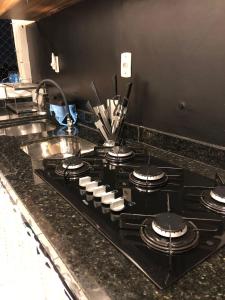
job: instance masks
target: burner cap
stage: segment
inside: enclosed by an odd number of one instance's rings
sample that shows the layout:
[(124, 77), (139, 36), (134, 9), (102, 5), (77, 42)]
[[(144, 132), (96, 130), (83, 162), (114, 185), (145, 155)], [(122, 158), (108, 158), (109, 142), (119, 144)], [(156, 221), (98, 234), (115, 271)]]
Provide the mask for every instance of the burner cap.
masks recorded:
[(169, 237), (174, 238), (183, 236), (187, 231), (187, 225), (185, 221), (182, 217), (176, 214), (168, 212), (164, 213), (161, 213), (156, 216), (152, 222), (152, 228), (155, 232), (161, 236), (171, 238)]
[(103, 145), (105, 147), (111, 147), (115, 146), (115, 141), (111, 140), (107, 140), (109, 141), (105, 141)]
[(212, 190), (210, 192), (210, 196), (215, 200), (222, 203), (225, 203), (225, 186), (218, 186), (216, 187)]
[(57, 165), (55, 169), (55, 173), (60, 176), (62, 176), (66, 179), (72, 180), (77, 178), (82, 175), (83, 176), (90, 168), (90, 167), (89, 163), (86, 162), (81, 160), (79, 157), (71, 157), (64, 160), (64, 161)]
[(78, 157), (71, 157), (73, 158), (69, 158), (65, 160), (64, 161), (62, 167), (65, 169), (74, 170), (72, 169), (77, 169), (83, 166), (84, 164), (82, 160)]
[(150, 166), (146, 165), (148, 166), (144, 166), (137, 168), (134, 172), (133, 170), (133, 175), (137, 178), (143, 180), (150, 180), (155, 181), (153, 180), (158, 180), (162, 179), (165, 175), (165, 174), (162, 170), (157, 167), (153, 165)]
[(133, 153), (133, 151), (132, 151), (126, 147), (116, 146), (114, 147), (108, 151), (108, 155), (112, 156), (113, 157), (122, 157), (120, 158), (131, 156)]

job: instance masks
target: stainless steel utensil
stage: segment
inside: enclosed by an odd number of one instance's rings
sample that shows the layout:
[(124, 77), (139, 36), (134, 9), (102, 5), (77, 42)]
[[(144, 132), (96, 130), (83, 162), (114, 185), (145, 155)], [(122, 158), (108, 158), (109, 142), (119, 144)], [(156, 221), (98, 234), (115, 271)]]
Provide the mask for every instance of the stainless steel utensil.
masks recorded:
[[(111, 127), (109, 121), (108, 111), (106, 110), (104, 105), (102, 104), (96, 87), (93, 81), (92, 80), (91, 86), (94, 93), (99, 104), (98, 106), (93, 107), (94, 110), (97, 116), (102, 123), (101, 128), (101, 129), (105, 131), (105, 135), (109, 136), (109, 140), (110, 139), (112, 138), (112, 134)], [(98, 122), (99, 125), (97, 126), (100, 126), (100, 122)]]
[(104, 124), (107, 129), (107, 130), (111, 135), (111, 128), (110, 124), (108, 120), (108, 113), (105, 108), (104, 105), (100, 105), (99, 108), (99, 112), (102, 120)]
[(115, 134), (127, 112), (128, 102), (129, 97), (131, 93), (132, 88), (132, 84), (133, 83), (129, 82), (127, 88), (126, 97), (124, 97), (122, 102), (118, 104), (116, 108), (115, 109), (114, 114), (115, 116), (112, 125), (112, 133)]
[(121, 97), (118, 93), (117, 77), (116, 73), (113, 77), (113, 88), (116, 95), (111, 99), (107, 99), (106, 104), (106, 109), (103, 103), (102, 105), (97, 89), (93, 81), (91, 83), (91, 87), (94, 93), (96, 98), (99, 105), (94, 105), (93, 109), (98, 119), (95, 123), (96, 126), (100, 131), (102, 135), (106, 141), (113, 140), (115, 141), (118, 135), (120, 128), (125, 117), (127, 112), (128, 102), (129, 97), (132, 89), (132, 83), (130, 82), (128, 83), (126, 95), (121, 102)]
[(95, 106), (94, 108), (93, 106), (93, 109), (98, 119), (95, 123), (95, 126), (97, 123), (97, 126), (96, 126), (98, 129), (101, 128), (101, 132), (104, 131), (104, 133), (101, 133), (105, 136), (103, 137), (108, 136), (106, 137), (111, 136), (111, 128), (109, 128), (109, 131), (106, 127), (103, 121), (102, 120), (99, 108), (99, 106)]
[(99, 120), (95, 122), (96, 129), (97, 127), (100, 131), (102, 135), (107, 142), (110, 140), (108, 137), (106, 132), (103, 126), (103, 123)]

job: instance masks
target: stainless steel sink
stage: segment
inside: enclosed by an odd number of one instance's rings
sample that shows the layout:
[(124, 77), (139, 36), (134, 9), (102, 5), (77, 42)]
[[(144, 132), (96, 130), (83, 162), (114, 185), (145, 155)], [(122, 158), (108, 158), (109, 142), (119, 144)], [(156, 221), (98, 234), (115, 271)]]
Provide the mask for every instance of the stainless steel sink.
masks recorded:
[(92, 143), (78, 137), (74, 136), (61, 136), (57, 137), (52, 137), (47, 140), (34, 142), (23, 146), (20, 148), (26, 153), (34, 160), (38, 161), (42, 160), (46, 158), (55, 159), (63, 159), (75, 155), (81, 150), (81, 153), (85, 153), (89, 152), (93, 150), (95, 145)]
[(12, 126), (5, 128), (1, 128), (0, 131), (0, 135), (14, 136), (18, 136), (25, 135), (33, 134), (50, 131), (55, 129), (57, 127), (44, 121), (35, 121), (37, 122), (28, 123), (20, 125)]

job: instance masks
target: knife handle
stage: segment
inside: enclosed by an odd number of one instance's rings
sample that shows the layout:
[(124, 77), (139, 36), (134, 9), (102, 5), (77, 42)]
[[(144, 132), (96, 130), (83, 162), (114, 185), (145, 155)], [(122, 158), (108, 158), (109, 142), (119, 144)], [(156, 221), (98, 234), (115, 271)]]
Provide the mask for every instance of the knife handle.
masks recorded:
[(118, 90), (117, 79), (117, 74), (114, 74), (113, 79), (113, 84), (115, 96), (119, 95), (118, 94)]
[(132, 85), (132, 82), (129, 82), (128, 85), (126, 96), (127, 99), (129, 99), (131, 92), (133, 83)]

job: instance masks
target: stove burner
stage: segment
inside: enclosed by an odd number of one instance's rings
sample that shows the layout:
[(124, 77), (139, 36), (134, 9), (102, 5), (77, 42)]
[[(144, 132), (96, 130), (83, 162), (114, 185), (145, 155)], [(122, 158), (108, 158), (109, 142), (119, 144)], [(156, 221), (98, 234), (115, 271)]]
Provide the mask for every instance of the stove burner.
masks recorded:
[(70, 157), (66, 159), (61, 163), (56, 166), (55, 173), (60, 176), (64, 176), (70, 179), (76, 178), (82, 175), (87, 172), (90, 168), (90, 166), (87, 162), (83, 161), (78, 157)]
[(133, 171), (133, 175), (137, 178), (143, 180), (158, 180), (164, 177), (165, 175), (165, 173), (155, 166), (143, 166)]
[(153, 165), (149, 166), (149, 165), (145, 166), (142, 166), (134, 170), (129, 176), (131, 182), (137, 186), (143, 188), (153, 188), (161, 186), (167, 183), (168, 179), (168, 176), (162, 170), (157, 167)]
[(213, 199), (217, 201), (225, 204), (225, 186), (217, 186), (215, 189), (210, 191), (210, 195)]
[(73, 157), (73, 158), (68, 160), (64, 160), (63, 164), (62, 165), (63, 168), (66, 169), (72, 170), (73, 169), (77, 169), (83, 166), (84, 164), (84, 163), (81, 159), (77, 157)]
[(164, 237), (174, 238), (183, 236), (187, 231), (187, 226), (185, 221), (180, 216), (173, 213), (165, 212), (167, 213), (162, 213), (156, 216), (152, 223), (152, 227), (155, 232), (160, 235)]
[(107, 159), (114, 162), (114, 161), (118, 162), (122, 162), (127, 160), (133, 157), (134, 156), (134, 152), (128, 148), (123, 146), (115, 146), (108, 151), (106, 155), (106, 159)]
[(225, 214), (225, 186), (218, 186), (213, 189), (214, 190), (204, 192), (201, 198), (203, 205), (217, 213)]
[(115, 141), (111, 140), (107, 140), (109, 141), (105, 141), (103, 145), (105, 147), (111, 147), (115, 146)]
[(174, 254), (180, 253), (188, 251), (196, 246), (198, 242), (199, 238), (199, 233), (196, 226), (190, 221), (185, 222), (181, 217), (175, 214), (171, 213), (163, 213), (158, 215), (154, 218), (148, 218), (144, 220), (140, 229), (140, 234), (143, 241), (150, 247), (156, 250), (167, 253)]

